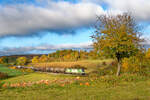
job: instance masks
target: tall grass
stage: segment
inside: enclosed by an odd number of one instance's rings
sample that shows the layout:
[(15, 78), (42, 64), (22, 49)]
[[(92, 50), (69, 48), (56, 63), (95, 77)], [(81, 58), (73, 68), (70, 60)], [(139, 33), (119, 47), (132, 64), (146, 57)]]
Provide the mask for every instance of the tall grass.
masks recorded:
[(55, 62), (41, 63), (33, 63), (28, 66), (30, 66), (31, 65), (35, 67), (52, 67), (67, 68), (73, 67), (77, 65), (78, 65), (87, 69), (87, 70), (85, 71), (90, 72), (94, 70), (98, 67), (99, 67), (103, 66), (103, 63), (106, 63), (106, 65), (112, 64), (110, 63), (114, 60), (110, 59), (105, 59), (107, 60), (85, 60), (70, 62)]
[(64, 68), (69, 67), (73, 67), (74, 65), (78, 65), (83, 66), (87, 68), (90, 67), (94, 67), (100, 64), (102, 64), (102, 62), (106, 62), (108, 64), (112, 62), (110, 61), (114, 61), (110, 59), (108, 60), (86, 60), (71, 62), (56, 62), (42, 63), (32, 63), (33, 66), (38, 67), (63, 67)]

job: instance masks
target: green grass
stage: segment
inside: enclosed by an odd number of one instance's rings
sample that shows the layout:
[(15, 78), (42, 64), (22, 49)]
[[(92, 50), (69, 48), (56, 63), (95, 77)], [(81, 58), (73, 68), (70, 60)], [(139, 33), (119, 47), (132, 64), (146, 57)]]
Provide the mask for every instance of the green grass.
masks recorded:
[(0, 65), (0, 72), (7, 73), (9, 77), (13, 77), (25, 74), (27, 74), (22, 72), (22, 71), (14, 69), (11, 69), (2, 65)]
[[(114, 76), (110, 76), (98, 77), (98, 79), (95, 79), (95, 77), (81, 77), (81, 81), (76, 81), (75, 79), (74, 83), (62, 87), (57, 84), (49, 85), (34, 85), (30, 87), (21, 88), (2, 88), (0, 91), (0, 100), (149, 100), (150, 98), (150, 80), (149, 78), (145, 76), (131, 75), (126, 74), (119, 77)], [(32, 81), (47, 80), (47, 79), (51, 81), (56, 79), (61, 80), (69, 79), (67, 80), (74, 79), (77, 77), (70, 75), (63, 75), (59, 74), (59, 75), (52, 74), (38, 73), (31, 73), (31, 74), (20, 76), (15, 77), (4, 80), (3, 81), (7, 83), (15, 83)], [(90, 85), (88, 86), (82, 85), (81, 87), (79, 84), (80, 82), (84, 83), (89, 81)]]
[[(4, 82), (8, 84), (27, 82), (31, 81), (32, 82), (36, 82), (42, 80), (48, 80), (52, 83), (54, 80), (58, 80), (57, 81), (49, 85), (39, 84), (41, 85), (33, 85), (29, 87), (20, 87), (14, 88), (10, 87), (4, 88), (0, 88), (0, 100), (150, 100), (150, 81), (149, 76), (144, 76), (136, 74), (121, 74), (121, 76), (117, 77), (112, 75), (106, 76), (80, 76), (80, 80), (77, 80), (77, 76), (73, 75), (54, 74), (44, 73), (35, 72), (24, 75), (21, 71), (13, 69), (9, 69), (8, 67), (4, 67), (0, 64), (0, 72), (6, 72), (9, 76), (15, 76), (7, 79), (1, 80), (0, 81), (0, 82)], [(66, 81), (67, 80), (68, 82), (73, 80), (73, 84), (66, 84), (64, 87), (60, 86), (61, 82)], [(89, 61), (97, 64), (101, 63), (104, 61), (94, 60)], [(80, 83), (85, 84), (87, 81), (90, 85), (88, 86), (84, 85), (80, 85)], [(93, 67), (90, 67), (91, 70), (95, 70), (97, 68), (92, 66)], [(81, 61), (81, 63), (84, 62), (88, 62), (88, 61)], [(105, 62), (112, 62), (109, 60)]]
[(75, 76), (66, 75), (60, 74), (56, 75), (58, 74), (52, 74), (46, 73), (34, 72), (36, 73), (31, 73), (27, 75), (24, 75), (11, 78), (4, 80), (3, 81), (7, 83), (11, 83), (24, 82), (32, 81), (35, 82), (33, 81), (46, 80), (52, 80), (57, 79), (61, 80), (62, 79), (66, 79), (75, 78)]

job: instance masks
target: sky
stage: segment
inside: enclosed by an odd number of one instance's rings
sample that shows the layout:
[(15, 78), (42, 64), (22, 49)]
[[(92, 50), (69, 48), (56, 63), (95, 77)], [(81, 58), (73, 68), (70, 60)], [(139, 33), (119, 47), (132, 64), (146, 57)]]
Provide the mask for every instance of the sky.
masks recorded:
[(77, 48), (80, 49), (84, 49), (91, 48), (92, 40), (90, 37), (94, 31), (94, 26), (96, 22), (96, 16), (108, 13), (116, 14), (120, 14), (127, 11), (131, 12), (137, 20), (139, 24), (143, 25), (143, 37), (147, 40), (146, 43), (150, 45), (150, 39), (149, 41), (150, 33), (150, 0), (0, 0), (0, 56), (6, 55), (27, 54), (45, 54), (53, 52), (60, 49), (73, 49)]

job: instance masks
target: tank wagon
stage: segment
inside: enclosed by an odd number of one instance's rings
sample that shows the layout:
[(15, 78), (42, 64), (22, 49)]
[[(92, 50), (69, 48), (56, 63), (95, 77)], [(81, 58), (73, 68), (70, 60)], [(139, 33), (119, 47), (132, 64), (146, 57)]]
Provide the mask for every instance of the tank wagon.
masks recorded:
[(85, 75), (85, 68), (63, 68), (55, 67), (57, 68), (51, 67), (30, 67), (20, 66), (16, 66), (16, 68), (21, 69), (31, 69), (35, 71), (45, 72), (58, 73), (71, 74), (76, 74)]

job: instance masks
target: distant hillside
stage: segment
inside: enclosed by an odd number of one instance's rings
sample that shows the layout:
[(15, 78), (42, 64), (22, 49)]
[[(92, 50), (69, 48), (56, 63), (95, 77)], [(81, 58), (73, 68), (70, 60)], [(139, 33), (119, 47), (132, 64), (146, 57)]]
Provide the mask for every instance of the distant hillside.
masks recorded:
[[(26, 54), (27, 55), (16, 55), (4, 56), (0, 56), (3, 57), (10, 57), (15, 58), (22, 57), (26, 57), (30, 59), (34, 57), (35, 56), (40, 56), (44, 54)], [(47, 54), (45, 54), (45, 55), (49, 55)]]

